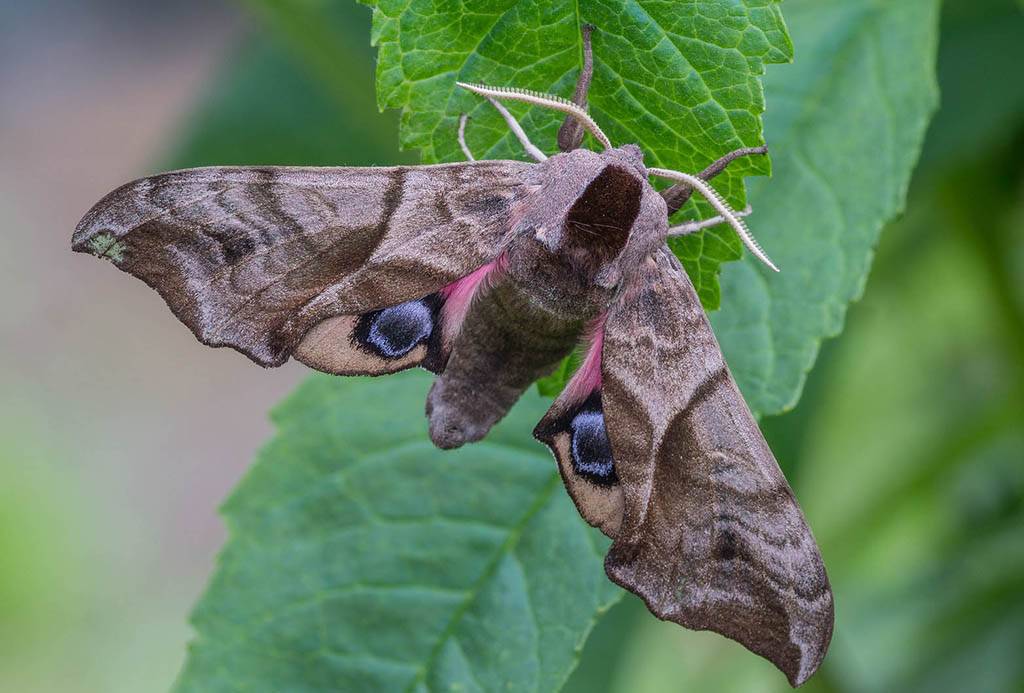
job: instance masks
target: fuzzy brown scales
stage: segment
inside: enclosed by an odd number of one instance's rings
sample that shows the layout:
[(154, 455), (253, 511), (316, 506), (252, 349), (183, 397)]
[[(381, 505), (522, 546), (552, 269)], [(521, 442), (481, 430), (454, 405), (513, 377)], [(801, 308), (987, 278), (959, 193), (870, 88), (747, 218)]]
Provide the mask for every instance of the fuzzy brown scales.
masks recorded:
[(671, 253), (664, 249), (645, 264), (632, 296), (612, 309), (605, 331), (602, 392), (608, 428), (624, 499), (621, 526), (605, 563), (608, 574), (616, 582), (641, 596), (655, 615), (694, 629), (714, 629), (775, 662), (797, 686), (819, 666), (830, 641), (833, 617), (832, 594), (815, 541), (778, 466), (728, 370), (689, 278)]
[[(121, 248), (120, 268), (146, 281), (162, 295), (172, 310), (207, 346), (232, 346), (265, 367), (284, 363), (308, 329), (330, 316), (357, 314), (428, 294), (491, 260), (506, 240), (515, 201), (527, 196), (531, 166), (510, 161), (400, 168), (249, 168), (215, 167), (171, 172), (129, 183), (104, 198), (80, 222), (73, 237), (73, 249), (92, 253), (91, 238), (104, 235), (115, 237)], [(436, 199), (445, 197), (448, 223), (436, 219)]]
[(482, 439), (509, 410), (532, 383), (551, 372), (575, 347), (585, 323), (583, 317), (569, 318), (547, 311), (533, 301), (530, 293), (506, 279), (500, 281), (476, 298), (454, 345), (448, 365), (438, 377), (428, 395), (426, 412), (430, 418), (430, 437), (439, 447), (447, 449)]
[[(277, 366), (292, 356), (327, 373), (380, 375), (419, 365), (439, 374), (426, 400), (432, 440), (449, 449), (482, 438), (536, 378), (550, 372), (592, 326), (585, 363), (534, 431), (553, 450), (566, 487), (583, 517), (615, 540), (605, 562), (610, 578), (643, 598), (654, 614), (691, 628), (716, 630), (771, 660), (798, 686), (817, 668), (832, 636), (832, 597), (817, 547), (778, 466), (730, 375), (692, 285), (665, 243), (668, 229), (666, 199), (651, 186), (640, 149), (632, 144), (598, 153), (574, 147), (579, 133), (566, 131), (564, 152), (535, 164), (507, 161), (396, 168), (208, 168), (168, 173), (128, 184), (107, 196), (86, 215), (74, 233), (73, 249), (109, 258), (159, 291), (173, 311), (206, 345), (234, 347), (263, 366)], [(727, 154), (712, 174), (736, 157)]]

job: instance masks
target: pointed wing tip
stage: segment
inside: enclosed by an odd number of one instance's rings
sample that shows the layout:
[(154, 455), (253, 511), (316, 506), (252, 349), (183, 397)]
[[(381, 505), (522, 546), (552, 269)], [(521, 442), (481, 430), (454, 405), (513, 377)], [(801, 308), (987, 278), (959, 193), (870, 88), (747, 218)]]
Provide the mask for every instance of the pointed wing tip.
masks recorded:
[(790, 684), (794, 688), (799, 688), (817, 672), (824, 658), (825, 651), (827, 650), (827, 643), (817, 656), (812, 660), (803, 664), (799, 661), (792, 660), (780, 661), (771, 660), (774, 665), (786, 676)]
[(805, 655), (801, 650), (798, 643), (791, 642), (789, 647), (773, 651), (763, 650), (731, 634), (724, 633), (716, 628), (707, 628), (742, 645), (752, 652), (764, 658), (773, 664), (787, 679), (792, 688), (798, 688), (808, 681), (818, 670), (825, 657), (831, 640), (832, 628), (830, 623), (819, 639), (817, 644), (811, 652)]
[(78, 222), (73, 231), (71, 239), (71, 249), (75, 252), (89, 252), (88, 244), (93, 234), (93, 219), (96, 215), (97, 205), (94, 205)]
[[(834, 606), (830, 599), (827, 617), (820, 625), (819, 632), (811, 652), (807, 656), (793, 657), (787, 657), (785, 652), (779, 654), (779, 658), (768, 657), (786, 676), (793, 689), (801, 686), (817, 672), (826, 656), (832, 639), (834, 624)], [(800, 651), (798, 643), (793, 643), (798, 649)]]
[(792, 688), (799, 688), (818, 671), (821, 661), (821, 657), (816, 658), (816, 660), (804, 663), (797, 659), (783, 657), (777, 660), (770, 658), (769, 659), (786, 677)]
[(736, 642), (755, 654), (772, 663), (787, 679), (793, 688), (800, 687), (817, 672), (827, 653), (832, 637), (834, 622), (834, 603), (829, 599), (827, 615), (821, 622), (811, 651), (805, 655), (799, 643), (790, 640), (788, 647), (772, 647), (752, 641), (737, 632), (704, 622), (694, 622), (674, 608), (658, 603), (654, 595), (642, 589), (626, 575), (620, 573), (613, 556), (614, 545), (605, 558), (605, 572), (612, 582), (640, 597), (652, 615), (661, 620), (675, 623), (685, 628), (696, 631), (711, 631)]
[(71, 251), (89, 254), (102, 259), (108, 259), (117, 264), (121, 263), (125, 257), (126, 247), (116, 234), (105, 228), (98, 228), (90, 222), (91, 213), (79, 223), (72, 236), (71, 243)]
[(125, 246), (122, 237), (125, 231), (109, 223), (109, 211), (124, 200), (125, 196), (137, 186), (140, 181), (132, 181), (121, 186), (107, 194), (90, 208), (76, 225), (71, 238), (71, 251), (85, 253), (119, 262), (123, 257)]
[(89, 246), (89, 242), (93, 235), (92, 230), (86, 219), (83, 219), (74, 229), (71, 239), (71, 250), (75, 252), (84, 252), (91, 253)]

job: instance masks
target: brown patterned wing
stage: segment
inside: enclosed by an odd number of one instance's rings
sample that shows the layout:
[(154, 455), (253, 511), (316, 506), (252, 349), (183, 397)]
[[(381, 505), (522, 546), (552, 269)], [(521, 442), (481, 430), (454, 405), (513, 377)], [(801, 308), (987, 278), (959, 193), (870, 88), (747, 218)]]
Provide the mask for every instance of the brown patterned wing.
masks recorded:
[[(211, 167), (171, 172), (132, 182), (110, 193), (87, 213), (74, 232), (72, 249), (107, 258), (156, 289), (175, 313), (205, 345), (233, 347), (263, 366), (278, 366), (292, 354), (315, 367), (333, 372), (389, 372), (426, 360), (442, 365), (444, 356), (428, 344), (437, 338), (443, 289), (493, 260), (502, 248), (531, 186), (532, 164), (510, 161), (487, 161), (448, 165), (382, 168)], [(377, 344), (359, 345), (360, 337), (378, 336)], [(420, 340), (402, 354), (407, 341), (418, 335)], [(421, 335), (426, 320), (433, 335)], [(381, 337), (383, 326), (394, 331)]]
[(791, 491), (727, 367), (692, 284), (672, 253), (665, 248), (640, 269), (637, 280), (610, 312), (605, 327), (602, 363), (602, 398), (617, 480), (623, 497), (621, 523), (605, 563), (610, 579), (641, 596), (655, 615), (693, 629), (713, 629), (774, 662), (797, 687), (817, 669), (829, 645), (833, 624), (833, 598), (818, 548)]

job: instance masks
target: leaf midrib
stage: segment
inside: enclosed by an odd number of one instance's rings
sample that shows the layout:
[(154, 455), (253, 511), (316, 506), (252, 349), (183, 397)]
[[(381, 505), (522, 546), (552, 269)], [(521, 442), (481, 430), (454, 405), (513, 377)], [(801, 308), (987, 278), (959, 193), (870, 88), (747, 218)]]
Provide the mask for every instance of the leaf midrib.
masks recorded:
[(480, 576), (470, 587), (464, 600), (454, 611), (451, 618), (439, 636), (435, 646), (415, 677), (406, 689), (407, 693), (412, 693), (420, 683), (425, 683), (428, 675), (433, 669), (446, 643), (452, 638), (462, 618), (479, 596), (487, 584), (497, 571), (503, 558), (513, 553), (521, 538), (526, 527), (533, 518), (546, 504), (555, 490), (561, 486), (558, 474), (552, 473), (546, 484), (540, 489), (534, 502), (523, 515), (510, 529), (508, 536), (485, 567)]

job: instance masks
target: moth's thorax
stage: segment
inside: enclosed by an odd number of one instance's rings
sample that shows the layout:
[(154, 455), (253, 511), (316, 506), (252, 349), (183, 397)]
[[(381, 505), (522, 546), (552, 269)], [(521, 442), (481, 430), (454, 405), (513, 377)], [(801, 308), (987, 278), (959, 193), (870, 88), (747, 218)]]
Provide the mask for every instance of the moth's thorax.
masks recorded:
[(534, 194), (521, 211), (515, 233), (507, 251), (509, 279), (531, 293), (539, 305), (555, 314), (578, 315), (607, 305), (624, 278), (632, 276), (641, 260), (659, 246), (667, 232), (665, 204), (648, 181), (641, 150), (633, 144), (599, 153), (580, 149), (554, 156), (541, 164)]

